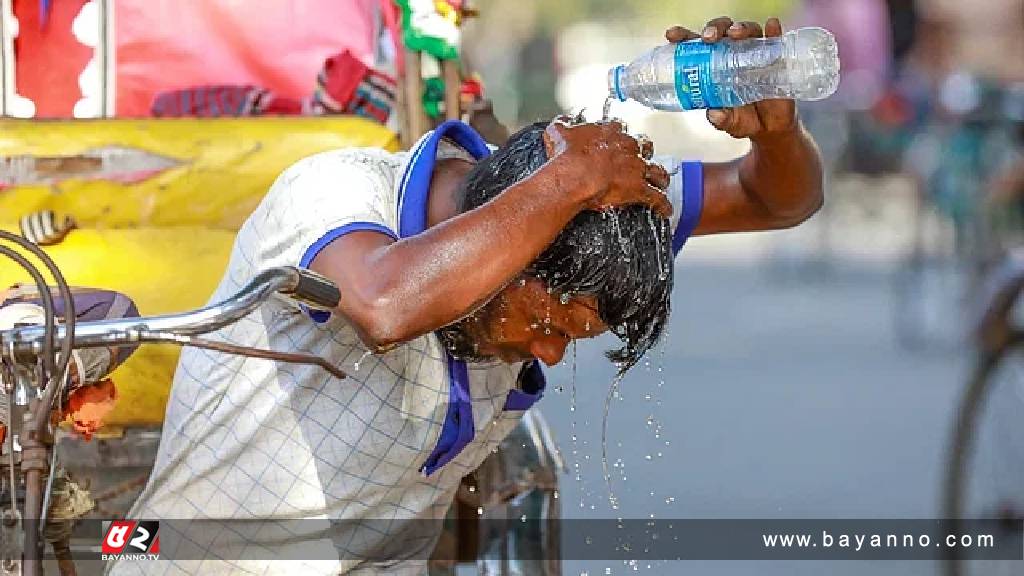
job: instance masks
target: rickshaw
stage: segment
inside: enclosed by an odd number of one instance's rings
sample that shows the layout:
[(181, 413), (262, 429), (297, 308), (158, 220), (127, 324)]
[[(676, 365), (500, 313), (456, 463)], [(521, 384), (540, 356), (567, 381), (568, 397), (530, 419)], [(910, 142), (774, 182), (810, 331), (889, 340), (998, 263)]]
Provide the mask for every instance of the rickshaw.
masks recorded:
[[(122, 517), (145, 482), (154, 457), (178, 350), (172, 346), (141, 346), (110, 374), (118, 399), (90, 440), (49, 417), (72, 348), (157, 341), (202, 346), (201, 330), (182, 335), (181, 325), (151, 317), (182, 319), (204, 304), (221, 276), (235, 232), (277, 176), (288, 164), (316, 152), (345, 146), (407, 147), (439, 121), (464, 118), (480, 94), (480, 83), (460, 69), (458, 30), (474, 9), (463, 0), (247, 0), (244, 4), (230, 0), (0, 0), (0, 189), (0, 261), (0, 289), (30, 278), (38, 285), (36, 303), (46, 310), (43, 326), (0, 326), (0, 400), (14, 408), (7, 415), (0, 459), (0, 574), (41, 574), (44, 558), (55, 558), (61, 575), (76, 574), (75, 561), (97, 544), (77, 542), (71, 529), (45, 535), (49, 523)], [(432, 574), (453, 574), (457, 563), (475, 563), (480, 574), (558, 574), (558, 476), (564, 465), (541, 415), (534, 409), (477, 472), (464, 480), (431, 565)], [(76, 297), (69, 286), (99, 289), (130, 296), (142, 319), (75, 322)], [(342, 62), (386, 79), (385, 102), (372, 90), (340, 103), (331, 99), (329, 67)], [(270, 270), (248, 298), (282, 290), (316, 304), (300, 287), (316, 281), (301, 269)], [(218, 313), (254, 300), (238, 301), (215, 304)], [(40, 428), (34, 435), (15, 415)], [(281, 361), (314, 361), (280, 355)]]

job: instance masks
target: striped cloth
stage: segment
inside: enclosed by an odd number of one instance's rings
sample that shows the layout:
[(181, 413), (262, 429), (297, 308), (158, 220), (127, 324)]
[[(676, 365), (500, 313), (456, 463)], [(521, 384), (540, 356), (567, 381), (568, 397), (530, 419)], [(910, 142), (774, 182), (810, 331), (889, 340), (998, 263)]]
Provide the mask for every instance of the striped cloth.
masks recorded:
[(386, 123), (395, 103), (396, 82), (393, 78), (368, 67), (349, 52), (346, 51), (327, 59), (317, 79), (317, 87), (313, 96), (314, 111), (326, 114), (356, 114)]
[(300, 100), (279, 97), (268, 89), (251, 85), (217, 85), (193, 87), (161, 93), (156, 96), (151, 108), (152, 115), (158, 117), (211, 117), (230, 116), (351, 114), (358, 115), (386, 124), (395, 104), (396, 83), (392, 77), (370, 68), (347, 50), (325, 60), (323, 67), (318, 75), (314, 92), (310, 97)]
[(22, 217), (19, 221), (19, 227), (22, 236), (32, 243), (43, 246), (56, 244), (62, 241), (70, 231), (76, 227), (75, 221), (69, 216), (65, 216), (63, 220), (58, 221), (53, 210), (44, 210), (31, 213)]

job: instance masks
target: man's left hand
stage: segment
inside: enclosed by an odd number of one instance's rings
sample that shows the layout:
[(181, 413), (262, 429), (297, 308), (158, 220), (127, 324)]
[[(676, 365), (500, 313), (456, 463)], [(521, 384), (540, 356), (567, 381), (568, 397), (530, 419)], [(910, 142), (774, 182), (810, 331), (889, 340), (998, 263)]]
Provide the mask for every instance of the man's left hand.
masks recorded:
[[(787, 99), (772, 99), (734, 108), (712, 109), (707, 110), (707, 118), (712, 125), (736, 138), (751, 138), (756, 139), (776, 133), (790, 132), (797, 127), (795, 101)], [(724, 16), (710, 20), (700, 34), (678, 25), (665, 31), (667, 40), (673, 43), (699, 39), (706, 43), (715, 43), (727, 38), (734, 40), (753, 38), (781, 36), (783, 31), (779, 18), (769, 18), (763, 28), (759, 23), (750, 21), (738, 22)]]

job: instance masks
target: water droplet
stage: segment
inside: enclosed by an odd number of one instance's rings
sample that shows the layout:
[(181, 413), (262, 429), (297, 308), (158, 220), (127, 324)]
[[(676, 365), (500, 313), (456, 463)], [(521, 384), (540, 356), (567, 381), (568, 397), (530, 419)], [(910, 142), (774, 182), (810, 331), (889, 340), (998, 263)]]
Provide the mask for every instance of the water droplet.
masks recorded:
[(612, 509), (617, 509), (617, 500), (612, 489), (611, 480), (611, 476), (608, 465), (607, 450), (607, 440), (608, 420), (612, 398), (618, 394), (618, 387), (624, 375), (620, 373), (613, 381), (606, 399), (604, 410), (604, 415), (602, 429), (602, 464), (609, 502), (612, 506)]
[(366, 358), (372, 354), (368, 349), (358, 360), (353, 363), (354, 370), (357, 372), (360, 370), (360, 365)]
[(523, 524), (524, 523), (527, 521), (527, 517), (525, 514), (521, 516), (520, 520)]
[(539, 328), (539, 324), (537, 323), (531, 323), (530, 326), (531, 329), (535, 329)]
[(485, 510), (481, 507), (478, 507), (477, 510), (477, 514), (479, 515), (483, 515), (484, 511)]
[(566, 305), (568, 304), (571, 298), (570, 294), (568, 293), (563, 293), (559, 296), (559, 300), (561, 304)]
[(558, 498), (559, 500), (559, 493), (556, 489), (553, 493), (553, 499), (557, 500)]
[(606, 98), (602, 108), (602, 121), (606, 122), (610, 120), (610, 116), (611, 108), (613, 104), (614, 100), (611, 96), (606, 97)]
[(550, 324), (551, 320), (550, 316), (548, 316), (543, 319), (544, 324)]
[(652, 456), (650, 454), (646, 454), (648, 455), (645, 455), (645, 459), (649, 461), (652, 460)]
[(507, 320), (509, 320), (505, 317), (501, 317), (500, 320), (501, 323), (507, 323)]
[(612, 572), (611, 568), (605, 568), (605, 575), (609, 575), (613, 573)]
[(666, 504), (670, 504), (674, 502), (676, 498), (672, 497), (668, 497), (664, 500)]
[(526, 279), (524, 278), (520, 278), (518, 282), (519, 286), (525, 286), (526, 284)]
[(545, 335), (550, 335), (551, 333), (551, 332), (550, 328), (545, 327), (544, 332)]
[(476, 487), (473, 485), (472, 485), (468, 487), (469, 492), (473, 493), (476, 492)]

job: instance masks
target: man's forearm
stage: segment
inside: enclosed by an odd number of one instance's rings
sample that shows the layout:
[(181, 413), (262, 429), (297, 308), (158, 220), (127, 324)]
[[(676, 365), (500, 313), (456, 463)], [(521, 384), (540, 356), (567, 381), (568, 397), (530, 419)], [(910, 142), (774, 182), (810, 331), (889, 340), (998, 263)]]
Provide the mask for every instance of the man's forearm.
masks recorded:
[[(356, 233), (332, 243), (314, 260), (313, 269), (340, 283), (343, 296), (339, 311), (358, 327), (368, 344), (384, 347), (437, 329), (461, 318), (489, 299), (525, 268), (551, 243), (570, 220), (586, 205), (590, 198), (578, 174), (559, 159), (554, 159), (532, 176), (512, 186), (484, 205), (443, 222), (418, 235), (396, 242), (389, 242), (381, 235), (373, 233)], [(364, 242), (379, 242), (375, 247)]]
[(794, 226), (811, 216), (822, 204), (823, 175), (820, 157), (816, 145), (799, 123), (795, 122), (791, 129), (763, 133), (752, 138), (752, 149), (743, 157), (726, 163), (708, 163), (704, 165), (704, 209), (694, 235), (776, 229)]
[(820, 157), (817, 147), (798, 121), (792, 130), (768, 133), (752, 138), (751, 152), (739, 162), (739, 178), (743, 189), (752, 200), (762, 205), (776, 228), (785, 228), (801, 223), (812, 215), (821, 207), (823, 200), (823, 175)]

